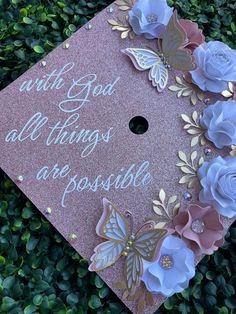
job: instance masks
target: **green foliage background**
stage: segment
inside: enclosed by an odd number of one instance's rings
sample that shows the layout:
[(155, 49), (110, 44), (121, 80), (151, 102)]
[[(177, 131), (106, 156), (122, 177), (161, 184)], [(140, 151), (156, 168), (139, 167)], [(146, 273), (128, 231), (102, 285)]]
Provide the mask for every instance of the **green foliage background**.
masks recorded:
[[(95, 273), (88, 273), (86, 261), (81, 258), (47, 221), (8, 178), (1, 171), (0, 176), (0, 314), (30, 314), (34, 313), (73, 314), (93, 313), (104, 314), (129, 313), (126, 309)], [(108, 5), (112, 1), (98, 0), (65, 0), (59, 1), (51, 0), (0, 0), (0, 89), (5, 87), (78, 29), (98, 12)], [(189, 288), (182, 293), (169, 298), (157, 313), (198, 313), (221, 314), (236, 313), (236, 299), (235, 295), (236, 283), (236, 224), (234, 223), (227, 234), (224, 246), (212, 256), (204, 258), (202, 262), (198, 265), (196, 277), (192, 280)], [(236, 49), (235, 33), (236, 29), (236, 0), (214, 0), (208, 3), (204, 0), (169, 0), (169, 4), (174, 6), (183, 18), (189, 18), (197, 22), (203, 29), (208, 39), (221, 40)]]

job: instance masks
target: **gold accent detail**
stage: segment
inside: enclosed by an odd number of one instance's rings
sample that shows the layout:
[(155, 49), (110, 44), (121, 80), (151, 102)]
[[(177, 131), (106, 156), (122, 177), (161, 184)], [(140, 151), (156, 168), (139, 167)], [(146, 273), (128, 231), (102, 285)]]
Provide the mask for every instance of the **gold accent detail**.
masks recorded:
[(71, 233), (73, 234), (69, 234), (71, 235), (69, 236), (71, 240), (76, 240), (77, 239), (77, 235), (75, 233)]
[[(120, 15), (122, 14), (118, 15), (117, 20), (112, 19), (108, 19), (108, 23), (112, 26), (112, 30), (119, 31), (121, 34), (121, 39), (125, 39), (129, 37), (131, 39), (135, 38), (135, 34), (132, 29), (129, 23), (127, 15)], [(122, 11), (122, 12), (131, 10), (133, 6), (135, 1), (133, 0), (117, 0), (113, 3), (117, 5), (120, 11)]]
[(204, 136), (206, 130), (202, 128), (202, 127), (199, 122), (199, 116), (197, 112), (198, 111), (194, 111), (191, 117), (189, 117), (185, 114), (183, 114), (181, 115), (182, 119), (186, 124), (185, 123), (184, 128), (188, 134), (192, 135), (193, 137), (191, 141), (191, 148), (199, 143), (201, 144), (199, 145), (204, 145), (206, 144), (206, 140), (205, 135)]
[(129, 255), (128, 254), (128, 252), (124, 251), (122, 254), (125, 256)]
[(200, 157), (197, 162), (197, 158), (198, 156), (197, 151), (193, 151), (190, 156), (190, 161), (187, 160), (187, 157), (185, 153), (179, 150), (178, 155), (178, 156), (181, 161), (175, 165), (180, 168), (180, 169), (184, 174), (180, 180), (179, 181), (180, 184), (187, 184), (188, 188), (192, 188), (197, 184), (198, 180), (198, 168), (200, 168), (204, 161), (204, 157)]
[(134, 5), (135, 1), (136, 0), (117, 0), (113, 3), (116, 4), (119, 8), (119, 10), (123, 11), (127, 11), (131, 10)]
[(236, 157), (236, 146), (234, 145), (232, 145), (231, 148), (230, 155), (234, 157)]
[(53, 213), (52, 212), (52, 208), (48, 207), (47, 206), (46, 212), (49, 214)]
[(195, 106), (198, 100), (201, 101), (203, 100), (205, 96), (203, 91), (202, 91), (194, 84), (193, 83), (189, 77), (183, 75), (183, 77), (176, 76), (175, 79), (177, 84), (169, 87), (169, 90), (177, 93), (177, 96), (178, 98), (183, 97), (190, 97), (190, 101), (193, 106)]
[(177, 196), (171, 196), (167, 201), (165, 192), (162, 188), (159, 193), (159, 200), (153, 200), (153, 211), (160, 217), (156, 218), (152, 218), (157, 222), (155, 226), (155, 228), (159, 229), (165, 227), (166, 224), (172, 222), (173, 218), (177, 213), (179, 208), (180, 208), (180, 203), (177, 202)]
[(224, 97), (229, 99), (230, 100), (234, 100), (232, 99), (236, 100), (236, 84), (234, 84), (231, 82), (229, 82), (228, 85), (228, 90), (226, 90), (221, 93)]

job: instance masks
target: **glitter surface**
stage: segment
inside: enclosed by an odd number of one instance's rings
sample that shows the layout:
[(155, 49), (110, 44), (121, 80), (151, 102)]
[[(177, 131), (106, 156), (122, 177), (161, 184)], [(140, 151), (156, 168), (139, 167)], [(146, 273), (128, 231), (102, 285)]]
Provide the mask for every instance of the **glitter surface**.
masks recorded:
[[(134, 232), (145, 222), (146, 217), (153, 217), (152, 201), (162, 187), (168, 195), (183, 195), (183, 186), (177, 183), (181, 175), (176, 166), (178, 160), (177, 153), (180, 149), (190, 155), (190, 136), (184, 131), (180, 115), (184, 113), (190, 116), (194, 111), (187, 98), (179, 98), (167, 89), (159, 94), (148, 81), (148, 73), (135, 70), (127, 56), (121, 53), (121, 49), (131, 47), (150, 46), (156, 49), (156, 41), (150, 41), (138, 38), (134, 40), (121, 40), (120, 35), (113, 31), (107, 21), (111, 16), (106, 9), (91, 21), (92, 28), (89, 32), (84, 26), (65, 42), (70, 44), (70, 49), (63, 49), (63, 44), (43, 59), (47, 66), (42, 67), (41, 62), (37, 64), (1, 92), (0, 102), (1, 114), (1, 147), (0, 164), (2, 168), (14, 181), (17, 174), (22, 173), (27, 179), (19, 186), (25, 194), (50, 221), (68, 241), (70, 234), (75, 232), (79, 240), (71, 244), (85, 260), (90, 258), (96, 245), (102, 242), (96, 234), (95, 229), (102, 212), (102, 198), (106, 197), (119, 207), (132, 211), (135, 223)], [(89, 101), (76, 111), (79, 115), (78, 129), (99, 130), (104, 133), (108, 128), (113, 127), (113, 135), (108, 143), (100, 140), (97, 146), (89, 156), (81, 158), (81, 153), (84, 148), (84, 143), (59, 145), (58, 144), (46, 145), (46, 138), (50, 127), (60, 121), (65, 121), (72, 113), (61, 112), (58, 104), (65, 98), (73, 80), (77, 80), (89, 74), (96, 74), (96, 81), (92, 85)], [(64, 208), (62, 204), (62, 196), (71, 179), (75, 177), (77, 181), (81, 178), (87, 177), (91, 185), (100, 174), (107, 183), (110, 175), (119, 176), (134, 164), (132, 173), (133, 179), (140, 165), (148, 160), (148, 171), (151, 175), (151, 182), (144, 186), (140, 185), (140, 176), (136, 175), (136, 183), (122, 189), (112, 187), (108, 189), (106, 185), (95, 192), (88, 188), (80, 192), (82, 185), (66, 196)], [(28, 92), (20, 92), (19, 87), (27, 80), (45, 79), (45, 75), (57, 71), (70, 62), (74, 62), (74, 68), (63, 75), (64, 84), (62, 88), (50, 88), (38, 91), (33, 88)], [(35, 133), (36, 140), (31, 140), (27, 132), (25, 141), (5, 142), (5, 138), (9, 131), (15, 129), (20, 133), (24, 125), (37, 111), (48, 118), (47, 125)], [(121, 258), (115, 265), (98, 273), (121, 299), (123, 291), (114, 288), (113, 284), (124, 279), (124, 259)], [(133, 134), (129, 128), (129, 121), (136, 116), (143, 116), (148, 122), (148, 131), (141, 135)], [(105, 85), (115, 81), (119, 76), (120, 78), (112, 95), (104, 97), (100, 95), (96, 97), (90, 96), (96, 86)], [(155, 304), (146, 308), (145, 313), (152, 314), (166, 299), (158, 294), (155, 298)], [(37, 180), (36, 176), (41, 167), (48, 167), (46, 179)], [(132, 311), (136, 314), (136, 302), (122, 300)], [(193, 108), (200, 113), (205, 107), (205, 103), (199, 103)], [(171, 72), (169, 85), (174, 85), (177, 72)], [(67, 176), (61, 169), (67, 165), (72, 169)], [(49, 217), (44, 210), (50, 205), (54, 211)], [(196, 200), (198, 191), (192, 191), (193, 200)], [(233, 222), (226, 219), (224, 224), (228, 227)], [(199, 156), (202, 152), (202, 148), (196, 146)], [(98, 93), (100, 87), (96, 87), (94, 94)], [(71, 133), (76, 129), (69, 127)], [(73, 95), (79, 92), (75, 88)], [(61, 170), (57, 171), (58, 166)]]

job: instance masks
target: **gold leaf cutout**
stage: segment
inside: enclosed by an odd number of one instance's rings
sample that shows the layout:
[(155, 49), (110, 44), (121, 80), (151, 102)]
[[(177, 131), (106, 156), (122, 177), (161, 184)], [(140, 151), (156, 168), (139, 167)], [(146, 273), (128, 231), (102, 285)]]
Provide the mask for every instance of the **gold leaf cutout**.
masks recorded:
[(236, 84), (234, 84), (231, 82), (229, 83), (228, 84), (228, 90), (223, 91), (222, 94), (223, 96), (229, 100), (236, 100)]
[(193, 147), (198, 144), (203, 145), (207, 144), (206, 143), (205, 135), (204, 135), (206, 130), (202, 128), (202, 127), (199, 122), (199, 116), (197, 112), (195, 110), (190, 118), (185, 114), (183, 114), (181, 115), (182, 119), (186, 124), (184, 125), (184, 129), (185, 129), (187, 133), (193, 136), (191, 142), (191, 147)]
[(190, 97), (190, 101), (193, 106), (195, 106), (198, 100), (201, 101), (203, 100), (205, 96), (203, 92), (194, 84), (191, 81), (187, 76), (183, 76), (182, 78), (178, 76), (176, 76), (176, 83), (178, 84), (170, 86), (169, 89), (170, 90), (177, 93), (177, 96), (178, 98), (183, 97)]
[(198, 182), (198, 176), (197, 172), (198, 170), (201, 166), (204, 161), (203, 157), (198, 158), (198, 155), (196, 151), (193, 151), (190, 156), (189, 161), (185, 153), (181, 151), (179, 151), (178, 156), (180, 160), (181, 161), (175, 165), (179, 167), (183, 174), (183, 175), (179, 181), (180, 184), (187, 184), (188, 188), (190, 189), (195, 187)]
[(232, 145), (231, 148), (230, 155), (234, 157), (236, 157), (236, 146), (234, 145)]
[[(131, 39), (135, 38), (135, 34), (132, 29), (130, 25), (128, 20), (128, 16), (124, 15), (119, 15), (117, 18), (117, 20), (111, 19), (108, 20), (108, 23), (112, 26), (112, 30), (120, 32), (121, 38), (121, 39), (125, 39), (129, 37)], [(134, 4), (134, 0), (118, 0), (114, 2), (118, 7), (121, 12), (122, 10), (122, 12), (131, 10)]]
[(172, 222), (173, 218), (176, 214), (178, 209), (179, 209), (180, 205), (177, 201), (177, 196), (171, 196), (171, 197), (167, 199), (165, 191), (162, 188), (159, 193), (159, 199), (153, 201), (153, 210), (158, 217), (158, 218), (153, 217), (156, 222), (155, 228), (160, 229), (165, 227), (168, 223)]

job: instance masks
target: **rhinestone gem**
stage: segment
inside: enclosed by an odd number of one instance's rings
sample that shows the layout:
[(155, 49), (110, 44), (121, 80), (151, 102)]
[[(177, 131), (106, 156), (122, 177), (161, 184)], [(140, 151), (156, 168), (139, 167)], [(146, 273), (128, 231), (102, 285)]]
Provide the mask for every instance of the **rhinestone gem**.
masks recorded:
[(193, 200), (192, 199), (192, 194), (188, 192), (185, 192), (183, 195), (184, 200), (189, 201)]
[(204, 150), (204, 154), (207, 156), (211, 155), (212, 151), (211, 148), (207, 147), (205, 147)]
[(71, 233), (69, 237), (71, 241), (73, 241), (77, 240), (77, 235), (75, 233)]
[(69, 49), (69, 45), (70, 47), (69, 43), (65, 43), (63, 46), (64, 49)]
[(111, 6), (108, 10), (108, 13), (111, 13), (109, 14), (113, 13), (114, 10)]
[(210, 101), (210, 98), (205, 98), (203, 101), (205, 105), (209, 105)]
[(200, 234), (204, 232), (205, 226), (204, 222), (202, 220), (198, 219), (197, 219), (193, 221), (191, 227), (192, 231), (198, 234)]
[(46, 67), (47, 63), (44, 59), (42, 62), (41, 60), (41, 65), (42, 67)]
[(87, 30), (91, 30), (92, 29), (92, 25), (90, 23), (85, 26), (85, 27)]
[(148, 23), (153, 23), (157, 22), (158, 18), (157, 15), (153, 14), (151, 14), (147, 16), (147, 19)]
[(47, 212), (45, 213), (50, 215), (52, 212), (52, 208), (48, 207), (47, 207), (46, 211)]
[(160, 257), (160, 261), (159, 262), (162, 268), (165, 269), (169, 269), (173, 268), (174, 263), (173, 258), (169, 255), (163, 255)]
[(24, 178), (24, 176), (20, 175), (19, 175), (16, 180), (16, 184), (17, 183), (19, 184), (23, 182)]

